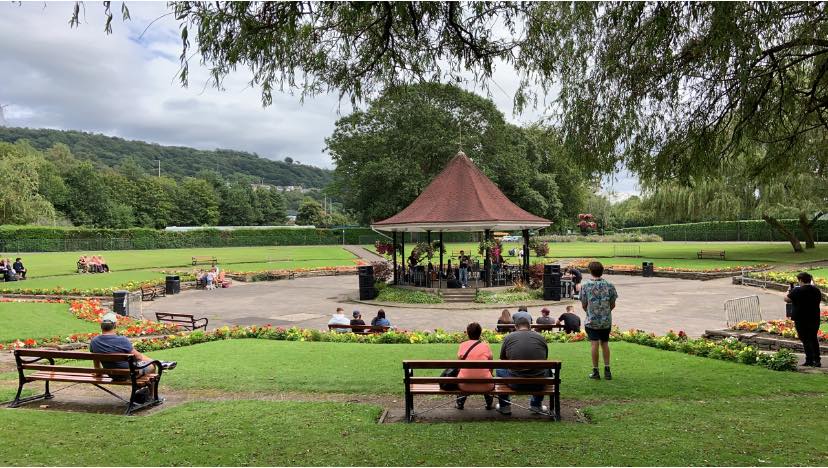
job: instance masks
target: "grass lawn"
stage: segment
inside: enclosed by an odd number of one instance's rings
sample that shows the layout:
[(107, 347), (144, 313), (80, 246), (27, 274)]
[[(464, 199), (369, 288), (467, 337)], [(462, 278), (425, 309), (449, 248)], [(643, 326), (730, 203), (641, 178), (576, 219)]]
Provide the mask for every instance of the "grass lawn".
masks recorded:
[[(615, 264), (639, 264), (643, 261), (653, 261), (657, 266), (695, 268), (716, 268), (739, 265), (748, 265), (761, 263), (776, 264), (791, 264), (824, 260), (828, 259), (828, 244), (817, 244), (816, 249), (810, 249), (803, 253), (794, 253), (788, 243), (775, 242), (761, 243), (715, 242), (671, 242), (625, 243), (562, 242), (549, 244), (548, 258), (596, 258), (608, 265)], [(641, 258), (629, 257), (614, 257), (614, 249), (615, 245), (620, 246), (640, 245)], [(453, 252), (457, 253), (460, 249), (477, 255), (478, 244), (474, 243), (447, 243), (446, 248), (446, 258)], [(726, 261), (711, 259), (697, 260), (697, 253), (701, 250), (722, 250), (726, 252)], [(523, 244), (507, 243), (503, 245), (505, 253), (513, 247), (519, 247)], [(517, 257), (503, 256), (508, 263), (518, 263)], [(413, 244), (406, 243), (406, 254), (410, 253)], [(364, 246), (372, 250), (374, 246)]]
[(0, 304), (0, 343), (21, 339), (33, 338), (35, 339), (52, 337), (58, 335), (64, 336), (74, 333), (99, 331), (99, 325), (75, 318), (69, 311), (69, 304), (31, 303), (11, 303), (5, 302)]
[[(160, 270), (192, 271), (197, 267), (191, 266), (191, 256), (216, 256), (220, 266), (228, 271), (259, 271), (330, 266), (351, 266), (357, 264), (354, 255), (338, 246), (268, 246), (256, 247), (213, 248), (84, 252), (27, 253), (23, 254), (5, 253), (0, 256), (14, 258), (21, 255), (28, 271), (28, 280), (0, 284), (0, 289), (55, 288), (80, 289), (116, 287), (130, 281), (140, 282), (164, 277)], [(76, 263), (80, 255), (103, 254), (113, 272), (105, 274), (76, 274)], [(201, 265), (197, 268), (206, 268), (210, 265)]]
[[(587, 381), (588, 351), (586, 343), (550, 344), (550, 357), (563, 359), (563, 403), (576, 401), (592, 423), (533, 421), (508, 421), (377, 425), (382, 408), (372, 405), (330, 402), (325, 403), (240, 400), (190, 403), (145, 416), (127, 417), (77, 412), (0, 409), (0, 463), (4, 465), (467, 465), (828, 465), (828, 449), (823, 442), (828, 398), (825, 376), (786, 373), (613, 342), (615, 381)], [(165, 378), (168, 387), (254, 391), (263, 394), (281, 391), (381, 393), (402, 396), (402, 358), (449, 358), (455, 353), (455, 345), (374, 345), (233, 340), (158, 352), (153, 357), (179, 360), (179, 367)], [(101, 440), (140, 441), (114, 450)], [(467, 406), (481, 403), (474, 396)]]

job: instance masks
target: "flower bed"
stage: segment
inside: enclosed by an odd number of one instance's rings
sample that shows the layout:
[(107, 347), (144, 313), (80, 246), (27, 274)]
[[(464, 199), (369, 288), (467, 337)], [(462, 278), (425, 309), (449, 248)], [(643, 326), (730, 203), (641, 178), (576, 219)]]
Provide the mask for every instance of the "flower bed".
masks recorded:
[[(798, 284), (798, 280), (795, 276), (802, 270), (797, 270), (795, 271), (777, 271), (755, 272), (750, 272), (747, 276), (751, 278), (760, 279), (773, 282), (782, 285), (786, 288), (790, 283)], [(825, 278), (814, 277), (814, 282), (817, 286), (824, 287), (828, 286), (828, 280)], [(819, 268), (811, 268), (808, 270), (815, 270)]]
[(238, 281), (245, 282), (271, 281), (289, 278), (292, 275), (299, 277), (323, 275), (356, 274), (358, 266), (367, 264), (362, 261), (357, 261), (357, 266), (342, 266), (330, 267), (308, 268), (284, 269), (264, 271), (252, 271), (246, 272), (228, 271), (227, 275), (231, 278)]
[[(174, 333), (180, 329), (177, 325), (164, 324), (148, 320), (138, 320), (124, 316), (119, 316), (118, 321), (117, 334), (128, 337), (135, 337)], [(55, 345), (73, 343), (86, 343), (99, 333), (92, 333), (78, 333), (63, 337), (58, 336), (37, 338), (29, 338), (6, 343), (0, 343), (0, 350), (23, 348), (33, 348), (48, 345)], [(100, 323), (102, 316), (111, 310), (102, 306), (100, 301), (95, 299), (79, 301), (71, 301), (69, 308), (69, 312), (79, 319), (95, 323)], [(65, 302), (67, 301), (43, 300), (33, 302)]]
[[(755, 322), (742, 321), (733, 326), (732, 329), (736, 330), (760, 333), (766, 333), (781, 336), (786, 338), (799, 339), (793, 320), (770, 320), (769, 321)], [(818, 329), (817, 333), (818, 339), (823, 342), (828, 342), (828, 333)], [(821, 312), (821, 321), (828, 322), (828, 310)]]
[[(664, 267), (654, 266), (654, 272), (677, 273), (737, 273), (743, 271), (754, 271), (763, 270), (769, 268), (769, 264), (755, 264), (753, 265), (737, 265), (724, 267), (708, 268), (672, 267)], [(608, 272), (642, 272), (641, 264), (615, 264), (604, 266)], [(577, 268), (583, 271), (588, 271), (587, 267), (590, 262), (595, 260), (580, 260), (570, 263), (569, 266)], [(654, 263), (659, 260), (654, 259)]]
[[(0, 294), (28, 296), (67, 296), (90, 297), (101, 297), (112, 296), (113, 292), (120, 290), (136, 291), (143, 286), (159, 286), (165, 284), (165, 279), (160, 278), (155, 280), (135, 282), (131, 281), (112, 288), (93, 288), (85, 289), (73, 288), (69, 289), (63, 288), (31, 288), (9, 289), (0, 289)], [(179, 275), (182, 282), (195, 280), (194, 275)]]
[(429, 292), (410, 289), (397, 287), (383, 283), (377, 283), (378, 294), (374, 300), (378, 302), (388, 302), (414, 304), (437, 304), (445, 302), (440, 296)]
[(535, 290), (517, 291), (493, 292), (481, 290), (478, 290), (475, 297), (474, 302), (488, 304), (511, 304), (518, 303), (522, 301), (534, 301), (543, 299), (543, 291), (539, 289), (533, 289)]

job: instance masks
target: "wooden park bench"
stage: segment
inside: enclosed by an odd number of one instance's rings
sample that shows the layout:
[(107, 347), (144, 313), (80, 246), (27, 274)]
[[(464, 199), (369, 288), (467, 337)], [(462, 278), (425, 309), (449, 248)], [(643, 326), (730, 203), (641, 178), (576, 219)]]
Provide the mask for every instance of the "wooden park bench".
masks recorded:
[(697, 252), (697, 259), (708, 258), (719, 258), (724, 261), (726, 255), (724, 251), (712, 251), (708, 250), (708, 251), (704, 250)]
[(192, 256), (192, 265), (194, 266), (200, 264), (210, 264), (211, 266), (215, 266), (217, 262), (217, 258), (214, 256)]
[[(545, 331), (561, 331), (565, 328), (563, 324), (558, 325), (552, 324), (531, 324), (531, 329), (538, 332)], [(507, 333), (515, 330), (515, 324), (497, 324), (497, 328), (505, 330), (508, 329)]]
[(199, 329), (207, 330), (208, 320), (207, 318), (200, 318), (196, 319), (193, 315), (187, 314), (165, 313), (157, 312), (155, 315), (158, 322), (175, 324), (187, 330), (193, 331)]
[(159, 286), (141, 285), (140, 288), (142, 301), (151, 301), (158, 297), (165, 297), (165, 286)]
[[(415, 416), (414, 407), (414, 395), (471, 395), (475, 394), (502, 395), (549, 395), (551, 401), (550, 410), (547, 415), (554, 420), (560, 421), (560, 382), (561, 362), (544, 360), (429, 360), (404, 360), (403, 364), (405, 393), (406, 421), (413, 422)], [(426, 376), (417, 378), (414, 374), (415, 369), (446, 369), (448, 368), (499, 369), (549, 369), (550, 377), (500, 377), (478, 378), (441, 377)], [(445, 390), (440, 387), (440, 383), (465, 384), (494, 384), (493, 391), (471, 392), (459, 390)], [(507, 384), (538, 385), (537, 390), (514, 390)]]
[[(124, 353), (96, 353), (34, 349), (17, 349), (14, 353), (19, 379), (19, 388), (13, 401), (8, 405), (11, 409), (25, 403), (41, 399), (54, 399), (49, 386), (50, 382), (63, 382), (77, 384), (90, 384), (127, 403), (126, 416), (137, 410), (163, 403), (164, 399), (158, 396), (158, 387), (163, 370), (160, 361), (153, 361), (141, 366), (132, 354)], [(81, 367), (76, 364), (68, 365), (55, 365), (55, 359), (101, 362), (127, 362), (129, 367), (122, 369), (106, 369), (98, 367)], [(22, 398), (21, 395), (24, 385), (36, 381), (45, 381), (45, 392), (41, 394)], [(102, 385), (129, 386), (131, 390), (129, 400), (125, 399), (106, 388)], [(138, 403), (136, 395), (143, 388), (149, 389), (149, 398), (144, 403)], [(142, 374), (141, 370), (150, 366), (155, 366), (155, 373)]]
[(386, 326), (360, 325), (331, 324), (328, 324), (329, 331), (340, 329), (346, 329), (356, 334), (379, 334), (387, 332), (391, 327)]

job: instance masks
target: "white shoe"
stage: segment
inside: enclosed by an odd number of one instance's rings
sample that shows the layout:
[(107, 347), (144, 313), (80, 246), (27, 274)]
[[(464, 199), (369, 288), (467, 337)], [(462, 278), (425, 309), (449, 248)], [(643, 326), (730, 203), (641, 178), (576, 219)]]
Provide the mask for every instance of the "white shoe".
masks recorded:
[(530, 404), (530, 412), (534, 413), (535, 414), (547, 413), (548, 412), (548, 408), (545, 404), (540, 407), (532, 406)]

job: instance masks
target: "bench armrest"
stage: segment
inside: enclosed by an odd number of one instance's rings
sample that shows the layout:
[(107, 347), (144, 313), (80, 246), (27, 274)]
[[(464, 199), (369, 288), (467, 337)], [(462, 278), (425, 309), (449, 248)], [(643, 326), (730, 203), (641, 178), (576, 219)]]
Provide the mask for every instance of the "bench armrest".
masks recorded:
[[(209, 322), (208, 318), (204, 317), (203, 318), (195, 319), (194, 318), (193, 323), (194, 329), (196, 326), (200, 327), (203, 326), (205, 329), (206, 330), (207, 325)], [(203, 320), (203, 325), (196, 325), (198, 324), (196, 323), (202, 322)]]
[(152, 361), (145, 363), (147, 364), (139, 365), (135, 365), (135, 370), (140, 370), (148, 367), (152, 365), (155, 365), (157, 370), (157, 375), (160, 377), (163, 371), (162, 365), (160, 361), (158, 360), (152, 360)]

